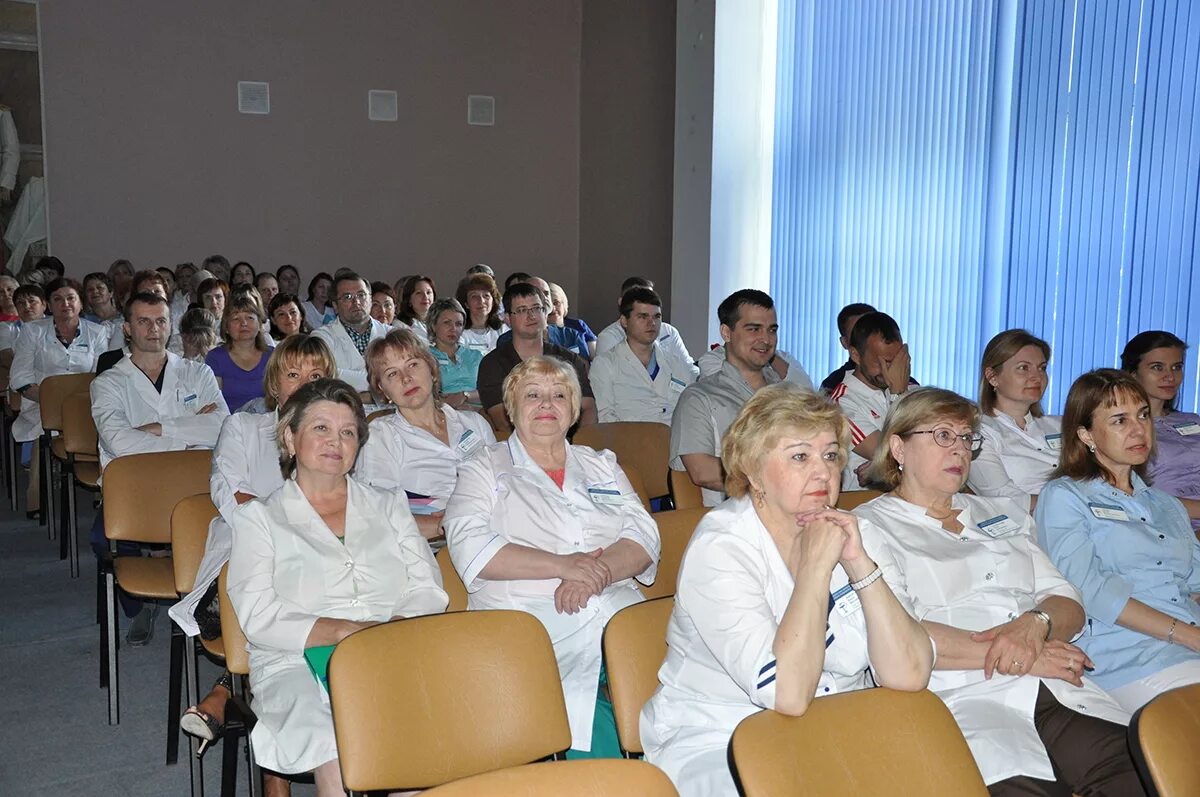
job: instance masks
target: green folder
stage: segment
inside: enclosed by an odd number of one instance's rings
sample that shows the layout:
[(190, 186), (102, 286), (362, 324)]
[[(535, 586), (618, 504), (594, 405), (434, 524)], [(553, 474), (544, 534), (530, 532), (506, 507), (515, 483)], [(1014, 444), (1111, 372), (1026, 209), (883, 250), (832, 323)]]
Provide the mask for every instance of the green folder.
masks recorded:
[(335, 647), (334, 645), (305, 648), (304, 657), (311, 671), (320, 684), (328, 691), (328, 664)]

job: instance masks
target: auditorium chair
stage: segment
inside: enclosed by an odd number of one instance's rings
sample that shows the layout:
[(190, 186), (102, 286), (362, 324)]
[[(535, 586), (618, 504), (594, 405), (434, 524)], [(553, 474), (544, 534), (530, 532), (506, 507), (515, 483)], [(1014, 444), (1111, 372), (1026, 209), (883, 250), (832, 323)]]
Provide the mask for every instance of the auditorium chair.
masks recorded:
[(99, 493), (100, 468), (99, 463), (98, 436), (91, 410), (90, 394), (86, 391), (69, 395), (63, 402), (62, 439), (64, 457), (62, 478), (64, 482), (66, 529), (64, 533), (68, 549), (71, 577), (77, 577), (79, 572), (78, 512), (77, 507), (76, 490), (79, 486), (92, 493)]
[(699, 522), (709, 510), (704, 507), (671, 510), (657, 513), (653, 516), (658, 525), (661, 543), (661, 551), (655, 582), (650, 586), (642, 586), (641, 591), (648, 599), (674, 595), (676, 591), (678, 576), (684, 552)]
[(1134, 761), (1149, 797), (1193, 797), (1200, 794), (1200, 760), (1193, 749), (1194, 741), (1200, 737), (1200, 683), (1174, 689), (1160, 695), (1136, 711), (1129, 726), (1129, 743)]
[(612, 451), (624, 471), (636, 470), (641, 477), (647, 494), (652, 499), (669, 495), (668, 472), (670, 426), (653, 422), (606, 422), (580, 427), (572, 440), (574, 444), (588, 446), (598, 451), (604, 449)]
[(604, 631), (602, 642), (605, 665), (620, 745), (627, 758), (644, 753), (640, 740), (639, 721), (641, 710), (658, 686), (657, 674), (667, 653), (666, 630), (674, 604), (674, 597), (664, 597), (629, 606), (616, 613), (609, 621)]
[(658, 768), (645, 762), (613, 759), (596, 759), (540, 763), (508, 768), (466, 778), (424, 792), (427, 797), (539, 797), (610, 797), (614, 795), (645, 797), (677, 797), (678, 793), (666, 775)]

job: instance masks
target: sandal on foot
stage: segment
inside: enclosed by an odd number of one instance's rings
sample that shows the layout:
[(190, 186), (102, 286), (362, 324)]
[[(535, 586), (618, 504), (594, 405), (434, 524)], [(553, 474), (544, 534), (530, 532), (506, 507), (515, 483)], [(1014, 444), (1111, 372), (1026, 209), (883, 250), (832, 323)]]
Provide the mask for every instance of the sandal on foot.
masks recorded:
[(188, 735), (206, 742), (213, 742), (220, 736), (223, 730), (223, 725), (201, 711), (196, 707), (189, 707), (181, 717), (179, 725), (182, 731)]

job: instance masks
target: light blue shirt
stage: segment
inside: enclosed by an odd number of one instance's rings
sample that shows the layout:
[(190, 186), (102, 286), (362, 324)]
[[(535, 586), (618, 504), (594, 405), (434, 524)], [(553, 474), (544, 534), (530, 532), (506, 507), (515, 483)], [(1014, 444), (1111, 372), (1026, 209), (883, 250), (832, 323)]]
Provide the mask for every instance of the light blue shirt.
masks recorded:
[(1131, 598), (1191, 625), (1200, 624), (1200, 606), (1190, 596), (1200, 590), (1200, 547), (1181, 502), (1162, 491), (1150, 487), (1134, 473), (1132, 497), (1099, 479), (1079, 481), (1064, 477), (1049, 482), (1042, 490), (1035, 510), (1039, 542), (1062, 573), (1080, 590), (1089, 619), (1083, 635), (1076, 642), (1093, 660), (1097, 668), (1090, 676), (1106, 690), (1120, 687), (1182, 662), (1200, 658), (1199, 654), (1120, 626), (1115, 622)]
[(437, 361), (441, 370), (442, 394), (448, 394), (472, 391), (477, 388), (477, 373), (484, 354), (460, 344), (455, 354), (456, 362), (451, 362), (450, 357), (435, 346), (431, 346), (430, 350)]

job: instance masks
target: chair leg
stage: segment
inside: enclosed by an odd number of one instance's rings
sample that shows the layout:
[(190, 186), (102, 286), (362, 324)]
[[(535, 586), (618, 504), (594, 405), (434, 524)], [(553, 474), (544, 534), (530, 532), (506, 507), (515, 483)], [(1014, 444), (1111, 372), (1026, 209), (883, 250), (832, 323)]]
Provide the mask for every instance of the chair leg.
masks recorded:
[(45, 442), (45, 434), (40, 440), (36, 440), (32, 443), (39, 447), (39, 524), (48, 527), (48, 539), (52, 541), (55, 539), (55, 527), (49, 520), (51, 513), (50, 505), (52, 493), (50, 487), (51, 475), (49, 447)]
[(65, 476), (64, 480), (66, 484), (66, 513), (65, 517), (66, 525), (64, 532), (68, 540), (69, 569), (71, 578), (78, 578), (80, 571), (79, 552), (76, 483), (74, 473), (72, 472)]
[(105, 622), (108, 668), (108, 712), (110, 725), (119, 724), (119, 666), (117, 652), (117, 636), (118, 632), (117, 611), (117, 588), (114, 572), (105, 572), (106, 624)]
[(59, 461), (54, 464), (54, 469), (57, 473), (56, 481), (57, 485), (56, 502), (55, 506), (57, 510), (56, 515), (51, 517), (51, 522), (57, 522), (59, 530), (60, 546), (60, 561), (68, 559), (70, 555), (69, 531), (70, 527), (67, 510), (70, 502), (68, 494), (71, 488), (71, 481), (68, 474), (65, 470), (63, 462)]
[(10, 503), (11, 509), (16, 512), (19, 500), (18, 481), (18, 472), (20, 468), (20, 457), (17, 448), (19, 444), (11, 437), (11, 424), (6, 424), (5, 441), (10, 467), (7, 474)]
[(186, 637), (178, 626), (172, 621), (170, 645), (168, 691), (166, 765), (172, 765), (178, 762), (179, 738), (181, 732), (179, 726), (180, 715), (182, 711), (181, 702), (183, 698), (182, 690), (184, 647)]
[[(187, 637), (185, 642), (186, 648), (183, 661), (186, 706), (196, 705), (199, 701), (198, 662), (200, 655), (199, 641), (194, 637)], [(198, 755), (199, 741), (188, 735), (189, 753), (189, 761), (192, 797), (204, 797), (203, 758)]]
[(97, 616), (96, 621), (100, 627), (99, 639), (100, 683), (100, 688), (107, 688), (109, 675), (108, 666), (107, 626), (108, 618), (108, 613), (105, 609), (105, 583), (106, 579), (104, 569), (101, 562), (97, 559), (96, 584), (97, 582), (96, 610)]

